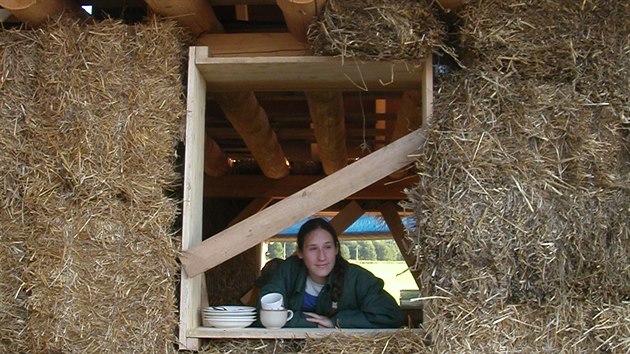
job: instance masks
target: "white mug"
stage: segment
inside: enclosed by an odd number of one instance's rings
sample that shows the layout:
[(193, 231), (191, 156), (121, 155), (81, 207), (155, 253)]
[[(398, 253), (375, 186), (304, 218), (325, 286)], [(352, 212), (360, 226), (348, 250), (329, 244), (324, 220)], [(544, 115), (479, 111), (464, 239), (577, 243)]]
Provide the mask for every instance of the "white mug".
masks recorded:
[(293, 315), (293, 311), (289, 309), (283, 309), (269, 310), (261, 309), (259, 312), (259, 316), (260, 320), (264, 327), (271, 329), (279, 329), (283, 327), (288, 321), (292, 319)]
[(262, 309), (268, 310), (272, 310), (283, 309), (284, 306), (283, 301), (283, 295), (279, 293), (270, 293), (263, 296), (260, 301)]

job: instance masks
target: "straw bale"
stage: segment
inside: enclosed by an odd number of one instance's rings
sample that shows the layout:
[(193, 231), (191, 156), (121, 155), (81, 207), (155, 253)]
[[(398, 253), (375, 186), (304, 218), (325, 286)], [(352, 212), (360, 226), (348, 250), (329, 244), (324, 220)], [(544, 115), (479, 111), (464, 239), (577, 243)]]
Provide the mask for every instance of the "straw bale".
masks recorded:
[(309, 29), (308, 40), (314, 53), (321, 55), (327, 55), (349, 57), (365, 60), (420, 59), (431, 53), (432, 47), (444, 47), (444, 40), (446, 36), (445, 26), (436, 16), (429, 2), (409, 0), (368, 0), (328, 0), (324, 8)]
[(626, 303), (616, 305), (588, 300), (573, 299), (561, 302), (554, 306), (540, 306), (533, 304), (507, 305), (494, 307), (487, 307), (482, 303), (457, 296), (427, 299), (424, 306), (428, 311), (425, 323), (426, 332), (430, 334), (431, 345), (435, 352), (488, 353), (508, 352), (513, 353), (540, 353), (544, 352), (561, 353), (627, 353), (630, 349), (630, 304)]
[(201, 354), (226, 353), (315, 353), (319, 354), (334, 353), (402, 353), (409, 354), (430, 353), (429, 348), (424, 338), (425, 333), (421, 331), (402, 329), (393, 333), (383, 333), (376, 332), (369, 334), (351, 334), (339, 332), (320, 338), (307, 338), (303, 340), (286, 340), (280, 339), (272, 340), (252, 339), (230, 340), (209, 340), (200, 351)]
[(462, 10), (462, 48), (467, 68), (441, 80), (436, 91), (434, 126), (417, 164), (420, 184), (408, 193), (408, 208), (413, 209), (418, 221), (412, 237), (425, 300), (426, 328), (436, 352), (596, 352), (629, 352), (628, 303), (630, 296), (630, 270), (627, 263), (630, 253), (630, 214), (628, 116), (629, 76), (627, 16), (609, 16), (608, 9), (615, 13), (627, 13), (627, 2), (608, 1), (544, 1), (506, 2), (476, 1)]
[(551, 85), (469, 71), (452, 77), (444, 85), (436, 103), (436, 112), (446, 112), (430, 136), (418, 166), (421, 178), (419, 186), (409, 193), (409, 207), (414, 209), (417, 217), (417, 256), (427, 294), (440, 295), (456, 294), (485, 303), (549, 302), (569, 290), (615, 301), (630, 293), (630, 275), (626, 262), (630, 253), (630, 241), (627, 178), (623, 171), (627, 161), (621, 158), (623, 147), (621, 122), (612, 115), (593, 114), (599, 109), (583, 104), (585, 100), (568, 85)]
[(623, 0), (552, 1), (544, 0), (529, 0), (516, 3), (504, 1), (478, 0), (470, 2), (456, 11), (462, 19), (461, 33), (462, 59), (468, 66), (479, 66), (488, 71), (517, 74), (525, 78), (534, 78), (575, 84), (577, 90), (589, 98), (593, 104), (612, 104), (625, 111), (626, 123), (630, 112), (630, 106), (627, 92), (630, 85), (630, 64), (627, 59), (630, 48), (630, 18), (624, 14), (630, 13), (630, 2)]
[[(11, 69), (3, 73), (2, 88), (2, 109), (8, 112), (1, 136), (16, 147), (0, 154), (6, 188), (3, 201), (16, 207), (0, 215), (1, 223), (20, 221), (11, 231), (12, 239), (2, 238), (1, 254), (11, 254), (15, 271), (6, 277), (15, 299), (14, 313), (2, 313), (16, 318), (2, 335), (2, 345), (22, 345), (34, 352), (173, 352), (177, 325), (175, 293), (178, 266), (173, 227), (178, 211), (177, 201), (167, 196), (181, 179), (175, 171), (176, 145), (183, 136), (185, 110), (181, 75), (187, 37), (174, 23), (152, 20), (132, 26), (109, 20), (86, 26), (61, 17), (35, 32), (20, 32), (17, 36), (28, 44), (20, 48), (27, 60), (18, 67), (2, 56), (4, 66)], [(5, 86), (20, 90), (5, 104)], [(13, 77), (28, 78), (23, 85)], [(2, 303), (8, 299), (3, 290)]]
[(0, 109), (0, 182), (2, 186), (0, 192), (0, 272), (0, 353), (18, 353), (25, 352), (28, 346), (24, 337), (19, 335), (25, 331), (28, 315), (26, 304), (27, 293), (25, 288), (24, 275), (29, 255), (26, 245), (29, 235), (28, 229), (24, 226), (29, 224), (29, 217), (24, 215), (22, 203), (23, 182), (28, 176), (29, 170), (21, 153), (28, 143), (22, 135), (28, 108), (27, 104), (37, 83), (33, 75), (25, 75), (24, 72), (32, 72), (35, 67), (39, 49), (32, 33), (13, 30), (0, 31)]

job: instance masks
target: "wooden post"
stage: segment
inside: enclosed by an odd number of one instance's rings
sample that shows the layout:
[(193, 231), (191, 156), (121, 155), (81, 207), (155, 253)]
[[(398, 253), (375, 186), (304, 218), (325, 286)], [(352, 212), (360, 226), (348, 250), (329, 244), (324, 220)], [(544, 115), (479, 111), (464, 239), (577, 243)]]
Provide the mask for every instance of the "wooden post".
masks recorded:
[[(206, 94), (206, 82), (192, 60), (188, 64), (187, 113), (186, 122), (186, 141), (184, 186), (182, 212), (182, 252), (193, 248), (202, 242), (203, 191), (204, 139)], [(196, 338), (188, 338), (188, 331), (200, 326), (199, 309), (201, 305), (201, 277), (188, 277), (182, 270), (181, 275), (179, 339), (181, 350), (199, 350), (200, 340)], [(189, 57), (194, 59), (196, 48), (191, 46)]]
[(205, 157), (204, 166), (204, 172), (209, 176), (214, 177), (218, 177), (226, 175), (229, 171), (232, 165), (231, 160), (227, 158), (227, 157), (218, 145), (214, 139), (212, 139), (206, 132), (205, 136), (204, 153)]
[(339, 212), (335, 216), (330, 222), (331, 225), (337, 233), (339, 235), (343, 234), (343, 232), (355, 222), (358, 218), (362, 216), (365, 212), (359, 204), (355, 201), (351, 201)]
[(325, 174), (329, 175), (343, 168), (347, 165), (347, 155), (345, 125), (344, 114), (343, 97), (341, 92), (333, 91), (308, 91), (306, 94), (310, 113), (314, 126), (314, 131), (319, 154)]
[[(394, 141), (414, 130), (418, 129), (422, 123), (422, 106), (420, 94), (418, 91), (405, 91), (403, 94), (392, 134), (392, 141)], [(391, 178), (396, 179), (402, 178), (409, 173), (407, 168), (403, 168), (390, 175)]]
[(395, 205), (391, 202), (386, 202), (379, 206), (382, 215), (389, 228), (390, 231), (411, 273), (419, 288), (421, 287), (420, 272), (415, 269), (415, 255), (411, 254), (413, 246), (409, 240), (405, 238), (405, 229)]

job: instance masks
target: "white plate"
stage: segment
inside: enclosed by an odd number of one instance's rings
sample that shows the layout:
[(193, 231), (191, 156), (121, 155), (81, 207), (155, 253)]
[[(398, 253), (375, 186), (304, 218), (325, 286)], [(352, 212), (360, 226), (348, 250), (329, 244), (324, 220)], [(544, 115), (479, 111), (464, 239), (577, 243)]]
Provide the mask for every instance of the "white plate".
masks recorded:
[(226, 328), (244, 328), (249, 326), (256, 320), (254, 319), (243, 320), (239, 320), (227, 319), (229, 320), (221, 319), (203, 319), (203, 325), (207, 327)]
[(229, 313), (233, 314), (238, 313), (252, 313), (256, 311), (256, 307), (246, 306), (233, 306), (227, 305), (229, 306), (212, 306), (203, 308), (202, 311), (205, 313), (213, 313), (211, 314), (220, 313)]
[(247, 320), (256, 319), (256, 315), (252, 314), (248, 314), (247, 316), (233, 315), (222, 315), (216, 316), (212, 314), (204, 314), (203, 313), (202, 318), (207, 319), (228, 320), (232, 320), (243, 321)]
[(256, 315), (256, 313), (254, 312), (240, 313), (235, 313), (231, 312), (227, 313), (220, 313), (202, 312), (202, 316), (208, 317), (223, 318), (228, 318), (226, 317), (232, 318), (236, 318), (251, 317)]

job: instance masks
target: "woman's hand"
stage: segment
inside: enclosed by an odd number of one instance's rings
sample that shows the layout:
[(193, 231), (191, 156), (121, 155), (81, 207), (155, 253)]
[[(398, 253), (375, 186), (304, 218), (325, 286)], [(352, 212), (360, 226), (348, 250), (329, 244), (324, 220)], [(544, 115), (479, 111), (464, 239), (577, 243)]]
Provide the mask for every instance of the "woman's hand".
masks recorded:
[(323, 328), (333, 328), (334, 326), (331, 319), (325, 316), (310, 312), (304, 312), (304, 313), (307, 317), (306, 316), (306, 321), (318, 324), (318, 327)]

